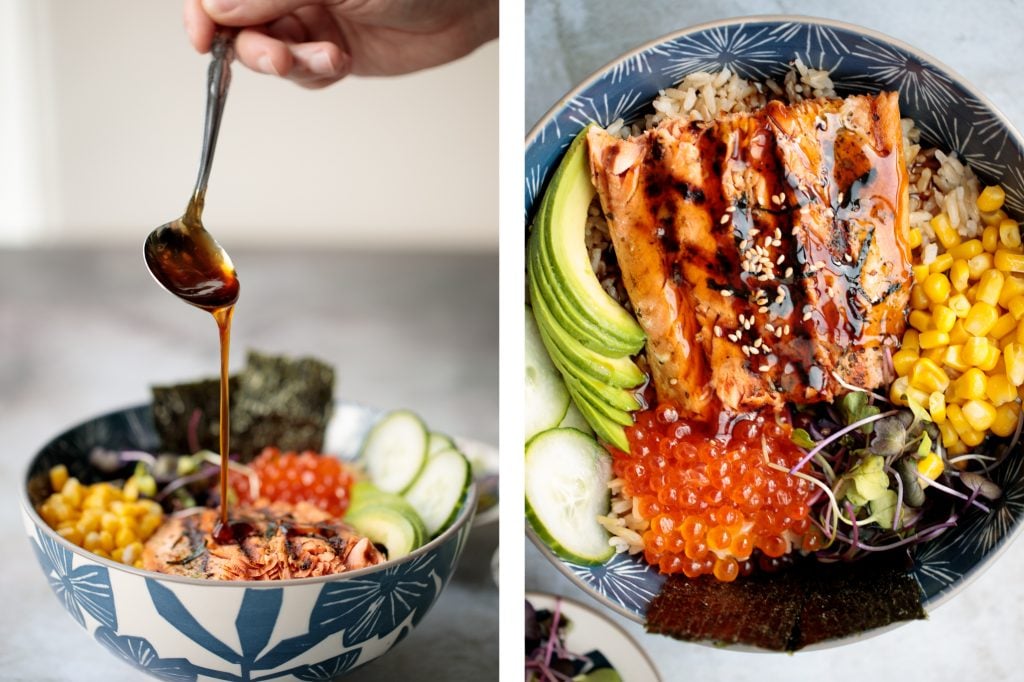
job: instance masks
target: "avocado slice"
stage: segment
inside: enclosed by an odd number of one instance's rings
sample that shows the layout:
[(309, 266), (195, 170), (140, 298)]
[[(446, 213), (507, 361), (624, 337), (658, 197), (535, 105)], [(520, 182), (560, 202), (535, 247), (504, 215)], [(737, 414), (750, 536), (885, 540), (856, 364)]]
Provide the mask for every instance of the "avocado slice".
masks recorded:
[(600, 439), (613, 445), (623, 451), (628, 453), (630, 449), (624, 426), (607, 417), (595, 408), (585, 397), (578, 394), (570, 387), (570, 395), (574, 403)]
[[(581, 394), (589, 396), (593, 402), (599, 402), (605, 404), (614, 409), (628, 413), (639, 410), (641, 406), (632, 392), (626, 389), (609, 385), (589, 377), (578, 377), (570, 373), (565, 379), (567, 384), (578, 384), (577, 391)], [(627, 425), (632, 423), (631, 419)]]
[(616, 349), (624, 343), (628, 354), (636, 354), (643, 346), (646, 336), (637, 321), (603, 289), (592, 268), (586, 246), (584, 233), (588, 209), (595, 193), (590, 177), (587, 155), (586, 135), (588, 128), (584, 128), (573, 141), (553, 177), (544, 196), (531, 239), (536, 239), (551, 267), (548, 272), (553, 289), (564, 297), (567, 306), (571, 306), (598, 328), (597, 339), (603, 339)]
[(623, 426), (631, 426), (634, 422), (629, 412), (617, 408), (607, 403), (601, 395), (575, 377), (570, 375), (565, 377), (567, 386), (572, 396), (586, 401), (598, 412), (615, 422)]
[(574, 369), (605, 383), (624, 388), (630, 388), (640, 385), (646, 378), (630, 357), (609, 358), (583, 346), (556, 323), (551, 316), (543, 299), (536, 290), (536, 285), (531, 281), (531, 298), (534, 315), (541, 333), (541, 338), (553, 361), (562, 365), (563, 373)]

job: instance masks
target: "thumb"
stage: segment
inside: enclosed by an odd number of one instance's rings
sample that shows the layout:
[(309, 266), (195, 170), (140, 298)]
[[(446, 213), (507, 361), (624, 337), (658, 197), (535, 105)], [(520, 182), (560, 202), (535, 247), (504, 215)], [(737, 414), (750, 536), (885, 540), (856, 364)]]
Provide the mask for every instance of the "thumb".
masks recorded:
[(212, 20), (219, 24), (226, 26), (248, 26), (258, 24), (267, 23), (293, 12), (301, 7), (324, 4), (325, 0), (202, 0), (203, 8)]

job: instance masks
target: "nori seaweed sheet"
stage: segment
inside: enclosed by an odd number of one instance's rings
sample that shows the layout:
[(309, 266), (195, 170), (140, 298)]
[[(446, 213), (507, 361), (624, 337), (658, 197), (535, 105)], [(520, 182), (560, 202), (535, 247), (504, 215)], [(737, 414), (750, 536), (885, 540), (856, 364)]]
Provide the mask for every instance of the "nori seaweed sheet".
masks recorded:
[(647, 610), (646, 631), (688, 641), (711, 641), (723, 644), (744, 644), (775, 651), (795, 651), (812, 644), (864, 632), (899, 621), (925, 618), (918, 583), (907, 571), (904, 561), (890, 557), (827, 565), (806, 561), (788, 570), (773, 574), (758, 573), (731, 583), (722, 583), (709, 576), (693, 579), (677, 576), (669, 577)]
[[(327, 424), (331, 416), (334, 385), (334, 371), (329, 365), (312, 358), (292, 358), (265, 355), (249, 351), (245, 368), (231, 377), (231, 452), (247, 462), (267, 446), (275, 446), (283, 450), (322, 450)], [(199, 448), (219, 451), (219, 380), (210, 379), (176, 385), (152, 387), (154, 420), (163, 452), (189, 453), (193, 450), (188, 435), (190, 422), (196, 409), (201, 413), (197, 432)]]

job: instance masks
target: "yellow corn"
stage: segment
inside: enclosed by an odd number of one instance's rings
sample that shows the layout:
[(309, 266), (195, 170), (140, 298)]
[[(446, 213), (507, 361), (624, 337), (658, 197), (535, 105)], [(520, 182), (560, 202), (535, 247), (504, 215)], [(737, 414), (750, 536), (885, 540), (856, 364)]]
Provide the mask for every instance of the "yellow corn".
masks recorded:
[(999, 240), (1002, 246), (1013, 249), (1018, 248), (1022, 245), (1019, 226), (1016, 220), (1008, 219), (1000, 221), (998, 228)]
[(997, 226), (991, 225), (984, 228), (981, 241), (985, 250), (989, 252), (993, 252), (999, 247), (999, 230)]
[(988, 270), (982, 274), (979, 280), (978, 287), (976, 294), (976, 300), (984, 302), (994, 306), (998, 304), (1000, 295), (1005, 279), (1004, 275), (998, 270)]
[(994, 406), (998, 407), (1008, 402), (1016, 400), (1017, 396), (1017, 392), (1016, 387), (1012, 385), (1005, 375), (996, 374), (988, 377), (986, 388), (986, 397)]
[(982, 274), (992, 268), (994, 263), (994, 258), (992, 253), (985, 252), (968, 259), (969, 276), (971, 280), (976, 280), (980, 278)]
[(51, 468), (49, 472), (49, 477), (52, 490), (57, 491), (62, 490), (69, 477), (68, 471), (65, 465), (61, 464)]
[(947, 405), (947, 419), (953, 426), (960, 440), (972, 448), (983, 441), (984, 435), (974, 429), (967, 420), (962, 411), (960, 406), (953, 404)]
[(951, 296), (945, 304), (951, 309), (958, 318), (965, 318), (970, 311), (971, 303), (963, 293)]
[(964, 400), (980, 399), (986, 397), (987, 379), (983, 371), (975, 367), (972, 367), (965, 371), (956, 382), (956, 394), (959, 399)]
[[(964, 442), (958, 439), (954, 444), (947, 448), (947, 452), (948, 456), (953, 457), (965, 454), (967, 454), (970, 450)], [(962, 468), (962, 466), (958, 465)]]
[(985, 212), (993, 212), (999, 210), (1002, 206), (1005, 200), (1005, 193), (1002, 187), (998, 185), (993, 185), (984, 187), (977, 200), (977, 205), (979, 210)]
[(931, 327), (932, 317), (924, 310), (912, 310), (908, 317), (908, 322), (911, 327), (921, 332), (925, 332)]
[(898, 376), (905, 376), (909, 374), (912, 368), (919, 358), (918, 352), (913, 349), (904, 348), (892, 354), (892, 360), (894, 368)]
[(986, 357), (976, 366), (981, 370), (987, 374), (991, 375), (991, 373), (1002, 360), (1002, 348), (990, 342), (986, 348)]
[(985, 252), (985, 248), (981, 239), (972, 239), (948, 249), (947, 254), (956, 259), (962, 259), (966, 261)]
[(970, 334), (976, 336), (985, 336), (995, 325), (999, 317), (999, 311), (991, 304), (979, 301), (973, 304), (964, 321), (964, 329)]
[(977, 367), (985, 361), (988, 356), (987, 351), (989, 343), (987, 338), (974, 336), (968, 339), (963, 346), (963, 360), (968, 366)]
[(1013, 272), (1016, 273), (1024, 273), (1024, 254), (1019, 253), (1005, 249), (1000, 249), (996, 251), (992, 262), (997, 269), (1005, 273)]
[(890, 386), (889, 396), (892, 403), (901, 406), (907, 406), (908, 402), (906, 398), (909, 387), (909, 376), (900, 376)]
[(996, 408), (985, 400), (977, 399), (973, 399), (967, 401), (961, 408), (964, 417), (974, 430), (982, 432), (988, 431), (996, 418), (997, 412)]
[(933, 422), (937, 424), (942, 424), (946, 419), (946, 402), (944, 393), (940, 391), (935, 391), (930, 394), (928, 404), (928, 410)]
[(995, 324), (990, 331), (989, 334), (992, 338), (998, 341), (1017, 329), (1018, 323), (1011, 313), (1006, 312), (999, 316)]
[[(940, 331), (951, 332), (957, 320), (957, 315), (949, 306), (942, 304), (938, 304), (933, 307), (931, 318), (931, 324), (934, 329)], [(1017, 320), (1013, 320), (1011, 315), (1010, 321), (1012, 325), (1010, 329), (1015, 329)]]
[(908, 233), (908, 244), (911, 249), (917, 248), (921, 245), (923, 238), (922, 231), (918, 228), (911, 228)]
[(953, 289), (959, 292), (966, 290), (969, 285), (969, 269), (966, 259), (955, 259), (950, 267), (949, 276)]
[(929, 266), (930, 272), (935, 273), (942, 273), (950, 269), (954, 261), (953, 257), (949, 252), (938, 255)]
[(915, 283), (922, 283), (927, 277), (930, 272), (930, 267), (925, 264), (912, 265), (912, 272)]
[[(945, 348), (941, 359), (941, 363), (957, 372), (962, 372), (966, 370), (971, 366), (965, 361), (963, 356), (964, 346), (963, 344), (950, 345)], [(895, 354), (894, 356), (894, 365), (895, 363)], [(916, 362), (916, 355), (914, 359)]]
[(1020, 295), (1024, 295), (1024, 278), (1014, 275), (1005, 275), (1003, 287), (1000, 293), (999, 304), (1006, 309), (1010, 300), (1015, 297)]
[[(944, 470), (944, 464), (942, 458), (938, 456), (935, 452), (929, 452), (926, 456), (918, 460), (916, 464), (917, 472), (923, 477), (933, 482)], [(928, 484), (922, 481), (923, 486)]]
[(938, 364), (942, 361), (946, 351), (947, 346), (939, 346), (937, 347), (921, 351), (921, 357), (926, 358)]
[(1015, 432), (1020, 418), (1021, 406), (1015, 402), (1008, 402), (1001, 405), (996, 408), (996, 417), (990, 428), (993, 434), (1000, 437), (1009, 437)]
[(930, 223), (937, 238), (942, 245), (947, 251), (961, 242), (960, 234), (953, 228), (947, 214), (941, 213), (931, 219)]
[(910, 376), (910, 386), (928, 392), (943, 391), (948, 387), (950, 380), (945, 371), (934, 361), (926, 357), (920, 359), (914, 364)]
[(948, 298), (950, 293), (951, 287), (950, 281), (945, 275), (938, 272), (933, 272), (927, 276), (923, 283), (924, 292), (930, 301), (937, 303), (944, 303)]
[(1014, 386), (1020, 387), (1024, 382), (1024, 345), (1016, 342), (1011, 342), (1004, 348), (1003, 355), (1003, 359), (1005, 364), (1007, 377)]
[(946, 419), (942, 422), (938, 423), (939, 430), (941, 435), (942, 442), (944, 447), (949, 448), (955, 443), (959, 441), (959, 436), (955, 428), (949, 420)]
[(904, 333), (901, 346), (902, 349), (920, 350), (919, 339), (919, 334), (916, 330), (910, 329)]
[(950, 337), (948, 333), (934, 330), (920, 332), (919, 337), (920, 348), (926, 350), (948, 345), (950, 342)]
[(980, 216), (985, 225), (999, 225), (1004, 220), (1008, 219), (1008, 216), (1004, 210), (999, 209), (993, 212), (980, 212)]

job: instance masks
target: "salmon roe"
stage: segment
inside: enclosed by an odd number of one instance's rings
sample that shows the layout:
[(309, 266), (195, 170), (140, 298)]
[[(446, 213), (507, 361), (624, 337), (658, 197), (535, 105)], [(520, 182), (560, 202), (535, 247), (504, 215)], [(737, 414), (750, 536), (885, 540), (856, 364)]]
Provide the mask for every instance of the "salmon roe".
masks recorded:
[(765, 465), (765, 454), (772, 463), (789, 469), (801, 459), (802, 451), (791, 442), (791, 424), (770, 414), (722, 416), (719, 426), (680, 421), (674, 408), (664, 405), (638, 413), (634, 425), (626, 430), (632, 453), (613, 452), (614, 474), (624, 480), (624, 492), (634, 499), (634, 507), (651, 525), (643, 535), (645, 560), (665, 574), (682, 573), (691, 578), (710, 573), (721, 581), (732, 581), (755, 570), (751, 559), (757, 550), (771, 564), (794, 548), (806, 551), (817, 546), (817, 534), (808, 517), (813, 486), (803, 479)]
[[(338, 459), (310, 451), (281, 453), (277, 447), (266, 447), (250, 465), (260, 480), (259, 497), (275, 502), (297, 503), (304, 500), (337, 517), (341, 517), (349, 506), (349, 494), (353, 478), (347, 466)], [(230, 478), (233, 487), (241, 502), (255, 503), (248, 476), (232, 471)]]

